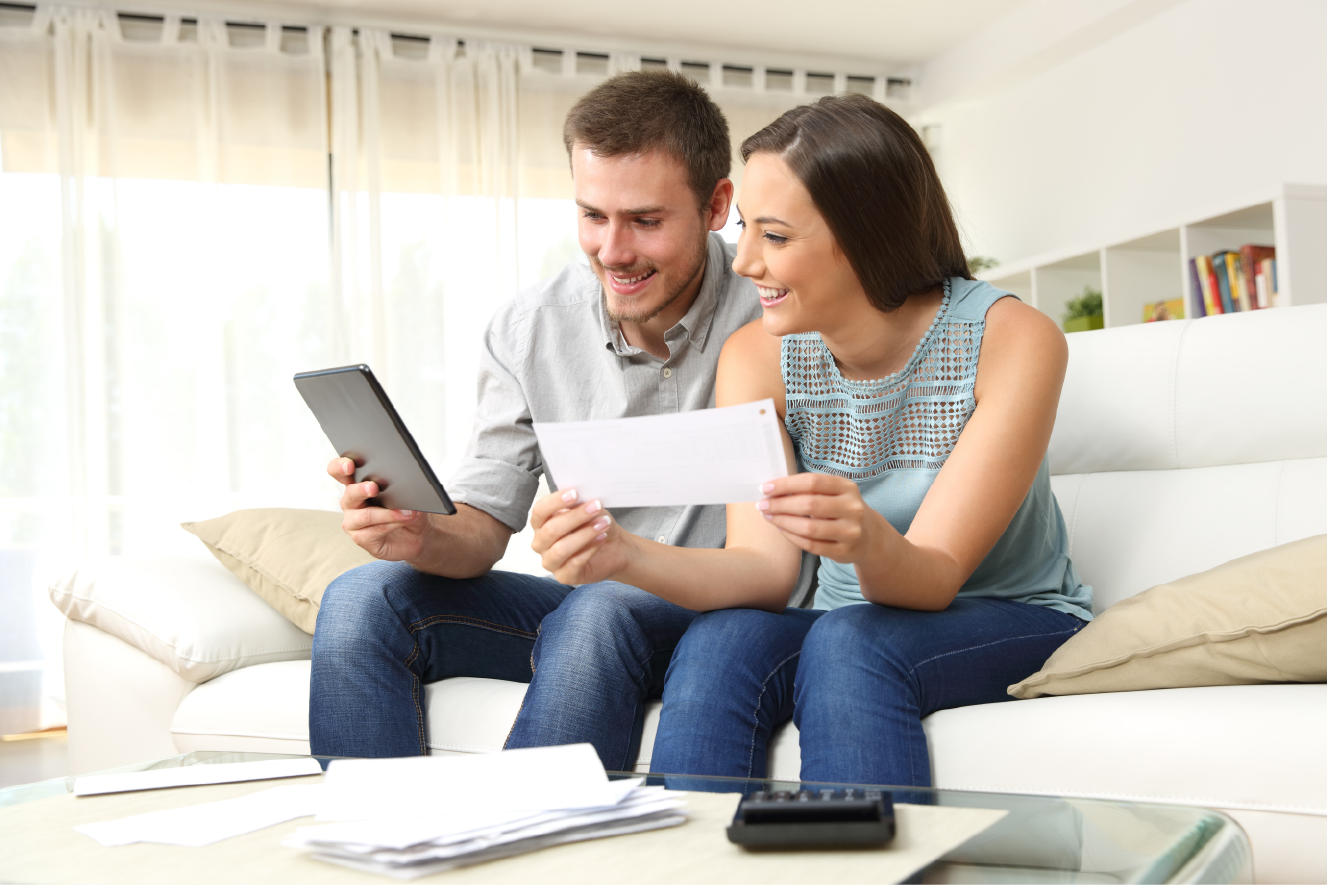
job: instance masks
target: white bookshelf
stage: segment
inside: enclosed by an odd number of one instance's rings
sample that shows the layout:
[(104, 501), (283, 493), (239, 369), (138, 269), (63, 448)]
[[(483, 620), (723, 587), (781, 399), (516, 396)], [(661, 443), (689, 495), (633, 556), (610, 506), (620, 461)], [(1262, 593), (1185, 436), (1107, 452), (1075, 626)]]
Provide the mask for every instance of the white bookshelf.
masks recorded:
[(981, 272), (977, 276), (1017, 295), (1060, 323), (1066, 300), (1079, 295), (1086, 284), (1102, 292), (1105, 327), (1142, 323), (1145, 303), (1183, 298), (1187, 317), (1195, 317), (1194, 304), (1202, 295), (1191, 290), (1187, 260), (1224, 249), (1236, 250), (1247, 243), (1277, 247), (1279, 293), (1273, 307), (1327, 302), (1327, 186), (1283, 184), (1271, 192), (1227, 206), (1220, 206), (1101, 245), (1064, 250), (1005, 264)]

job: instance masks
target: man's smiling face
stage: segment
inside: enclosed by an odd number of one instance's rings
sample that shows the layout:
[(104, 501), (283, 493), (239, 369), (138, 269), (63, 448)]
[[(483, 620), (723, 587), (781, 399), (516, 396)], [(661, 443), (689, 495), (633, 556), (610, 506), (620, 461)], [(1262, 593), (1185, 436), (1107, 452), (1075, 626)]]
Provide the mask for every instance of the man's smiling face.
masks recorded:
[(690, 306), (705, 268), (709, 216), (698, 206), (683, 165), (659, 150), (639, 155), (602, 157), (578, 145), (572, 152), (572, 167), (579, 213), (578, 240), (604, 290), (609, 315), (618, 322), (642, 324), (662, 315), (667, 328), (679, 320)]

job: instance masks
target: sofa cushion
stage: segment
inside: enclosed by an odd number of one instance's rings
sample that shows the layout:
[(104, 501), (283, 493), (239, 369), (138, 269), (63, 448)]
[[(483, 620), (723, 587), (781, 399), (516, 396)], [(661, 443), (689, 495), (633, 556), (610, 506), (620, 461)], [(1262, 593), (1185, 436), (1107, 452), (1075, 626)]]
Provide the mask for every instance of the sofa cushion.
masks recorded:
[(218, 560), (270, 605), (306, 633), (313, 634), (321, 597), (327, 585), (346, 570), (375, 561), (372, 555), (356, 545), (341, 529), (341, 514), (337, 512), (278, 508), (240, 510), (211, 520), (183, 523), (182, 527), (199, 537)]
[(1319, 535), (1241, 557), (1207, 571), (1163, 584), (1113, 605), (1055, 652), (1040, 671), (1009, 688), (1009, 693), (1017, 698), (1199, 686), (1283, 682), (1327, 682), (1327, 535)]
[(310, 658), (312, 638), (287, 621), (214, 560), (201, 556), (195, 557), (132, 556), (112, 557), (85, 565), (55, 581), (48, 589), (53, 603), (68, 618), (91, 625), (134, 646), (159, 661), (190, 682), (201, 683), (227, 672), (260, 663)]
[(940, 788), (1113, 798), (1126, 801), (1189, 804), (1217, 808), (1327, 815), (1327, 755), (1321, 751), (1322, 735), (1327, 733), (1327, 684), (1220, 686), (1043, 698), (957, 708), (934, 713), (923, 722), (931, 752), (935, 786)]
[(181, 701), (170, 724), (170, 732), (178, 752), (211, 751), (275, 753), (302, 755), (310, 753), (308, 717), (310, 684), (310, 661), (300, 660), (264, 664), (233, 671), (199, 686)]
[[(1173, 469), (1327, 457), (1327, 410), (1310, 405), (1327, 402), (1327, 349), (1321, 346), (1327, 303), (1248, 312), (1196, 319), (1134, 325), (1068, 335), (1069, 361), (1048, 453), (1052, 474)], [(1286, 366), (1291, 380), (1269, 383), (1263, 372), (1230, 370), (1231, 366)]]

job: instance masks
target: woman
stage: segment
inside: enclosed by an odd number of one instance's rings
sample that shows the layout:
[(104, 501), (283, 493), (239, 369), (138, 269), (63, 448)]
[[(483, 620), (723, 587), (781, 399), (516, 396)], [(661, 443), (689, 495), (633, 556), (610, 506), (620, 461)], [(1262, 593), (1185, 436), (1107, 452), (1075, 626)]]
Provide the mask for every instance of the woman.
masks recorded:
[[(725, 550), (679, 550), (623, 533), (594, 502), (574, 506), (574, 489), (538, 501), (531, 518), (545, 566), (566, 583), (616, 579), (704, 613), (692, 623), (669, 668), (651, 768), (662, 772), (762, 777), (771, 728), (791, 715), (800, 731), (803, 780), (928, 786), (931, 770), (920, 719), (937, 709), (1007, 700), (1006, 687), (1032, 673), (1090, 618), (1090, 597), (1069, 560), (1064, 522), (1051, 491), (1045, 457), (1068, 355), (1063, 335), (1046, 316), (969, 275), (948, 203), (927, 152), (905, 120), (866, 97), (848, 95), (792, 110), (742, 144), (747, 171), (738, 207), (744, 227), (733, 269), (756, 283), (765, 314), (727, 340), (718, 366), (717, 406), (773, 398), (786, 429), (785, 447), (805, 471), (765, 484), (760, 502), (729, 507)], [(814, 610), (785, 610), (803, 549), (822, 557)]]

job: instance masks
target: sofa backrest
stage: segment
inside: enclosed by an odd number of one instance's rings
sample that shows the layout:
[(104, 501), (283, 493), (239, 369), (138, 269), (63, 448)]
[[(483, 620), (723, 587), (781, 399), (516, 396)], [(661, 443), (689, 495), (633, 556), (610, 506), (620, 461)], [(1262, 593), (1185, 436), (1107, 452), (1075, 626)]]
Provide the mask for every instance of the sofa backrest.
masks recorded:
[(1049, 451), (1053, 487), (1069, 528), (1071, 554), (1085, 583), (1094, 585), (1096, 611), (1151, 587), (1269, 547), (1327, 532), (1327, 308), (1325, 304), (1124, 327), (1069, 335), (1070, 361)]

